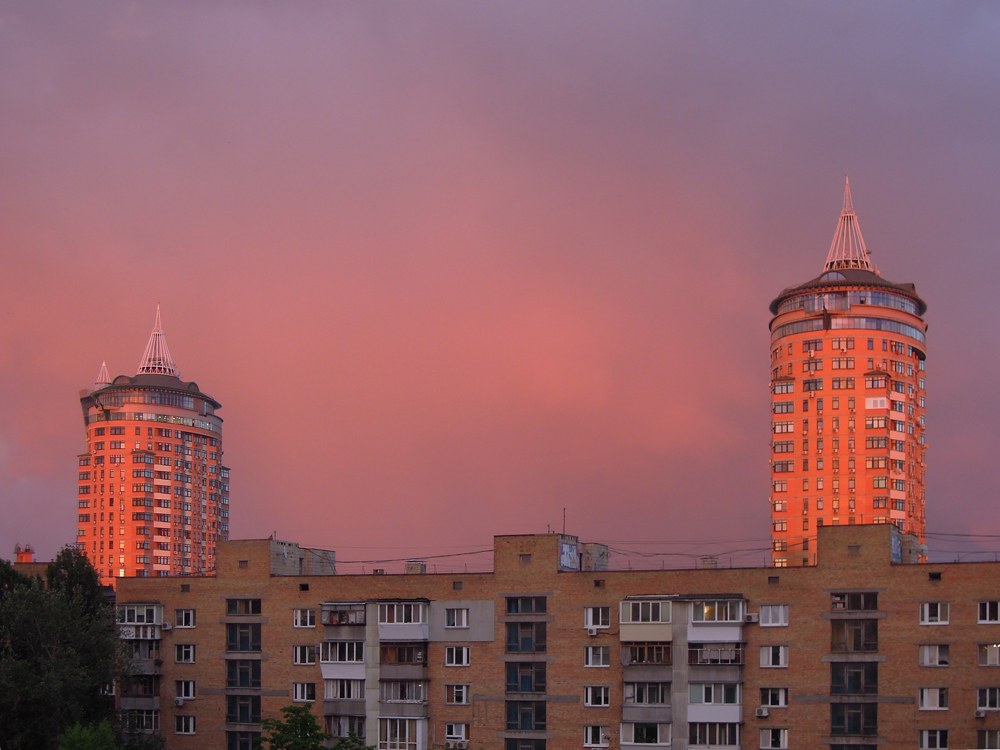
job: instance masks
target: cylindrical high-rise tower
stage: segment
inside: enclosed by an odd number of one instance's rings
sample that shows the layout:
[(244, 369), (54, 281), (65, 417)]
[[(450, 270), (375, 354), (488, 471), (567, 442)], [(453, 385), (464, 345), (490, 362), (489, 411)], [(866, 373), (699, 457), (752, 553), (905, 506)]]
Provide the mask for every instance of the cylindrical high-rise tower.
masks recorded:
[(772, 554), (775, 567), (815, 564), (816, 528), (825, 525), (892, 523), (923, 542), (925, 529), (925, 417), (926, 305), (912, 285), (885, 281), (869, 258), (846, 185), (843, 209), (822, 275), (803, 284), (783, 290), (770, 305), (772, 420), (771, 432), (772, 512)]
[(228, 539), (229, 471), (222, 463), (222, 420), (215, 413), (221, 404), (200, 391), (196, 383), (181, 381), (169, 352), (157, 309), (156, 322), (135, 377), (121, 375), (111, 380), (103, 364), (94, 390), (80, 392), (88, 451), (79, 455), (78, 516), (77, 546), (87, 554), (105, 584), (113, 584), (115, 578), (127, 576), (168, 576), (205, 574), (215, 569), (215, 542)]

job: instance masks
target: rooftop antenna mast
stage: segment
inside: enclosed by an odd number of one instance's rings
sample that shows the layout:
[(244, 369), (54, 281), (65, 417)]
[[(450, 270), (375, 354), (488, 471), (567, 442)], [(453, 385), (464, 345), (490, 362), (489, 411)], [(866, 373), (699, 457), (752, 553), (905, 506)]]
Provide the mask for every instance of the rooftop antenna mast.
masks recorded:
[(155, 324), (138, 370), (137, 374), (157, 374), (178, 377), (176, 365), (172, 360), (161, 323), (160, 308), (158, 303), (156, 314)]
[(824, 272), (848, 269), (865, 270), (879, 275), (878, 270), (871, 261), (870, 254), (864, 242), (852, 201), (848, 177), (845, 181), (845, 191), (842, 211), (824, 268)]

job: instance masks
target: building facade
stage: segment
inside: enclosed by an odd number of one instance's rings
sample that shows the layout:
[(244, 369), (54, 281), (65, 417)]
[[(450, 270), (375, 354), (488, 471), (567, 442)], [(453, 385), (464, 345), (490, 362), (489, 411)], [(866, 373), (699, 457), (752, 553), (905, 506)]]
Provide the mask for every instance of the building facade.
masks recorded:
[(229, 469), (223, 465), (222, 420), (216, 413), (221, 404), (199, 390), (197, 383), (181, 381), (167, 346), (158, 308), (154, 328), (135, 377), (121, 375), (111, 380), (103, 363), (94, 389), (80, 392), (87, 450), (78, 456), (78, 518), (77, 547), (85, 552), (106, 586), (128, 576), (151, 577), (206, 574), (214, 570), (216, 543), (228, 538)]
[(820, 528), (816, 565), (778, 570), (773, 568), (636, 571), (589, 570), (576, 538), (563, 535), (497, 536), (492, 574), (331, 575), (324, 554), (273, 540), (222, 542), (214, 575), (188, 578), (124, 578), (116, 590), (121, 636), (135, 654), (135, 675), (120, 686), (119, 707), (130, 726), (164, 736), (168, 750), (249, 749), (265, 719), (289, 704), (307, 705), (332, 735), (357, 734), (379, 750), (570, 750), (574, 748), (829, 748), (833, 750), (891, 748), (1000, 747), (1000, 565), (989, 563), (916, 565), (918, 540), (887, 524)]
[(773, 563), (777, 567), (815, 564), (816, 531), (821, 526), (890, 523), (923, 541), (925, 528), (925, 473), (927, 444), (925, 426), (926, 305), (912, 285), (886, 281), (871, 261), (854, 212), (848, 184), (837, 230), (822, 274), (809, 282), (783, 290), (770, 305), (772, 418), (771, 433), (772, 492), (771, 496)]

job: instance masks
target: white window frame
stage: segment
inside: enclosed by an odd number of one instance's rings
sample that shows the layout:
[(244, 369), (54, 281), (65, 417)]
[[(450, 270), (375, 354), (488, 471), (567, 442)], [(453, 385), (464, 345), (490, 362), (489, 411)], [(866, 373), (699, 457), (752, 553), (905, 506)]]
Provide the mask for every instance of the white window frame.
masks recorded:
[(446, 723), (445, 728), (445, 740), (463, 741), (467, 741), (470, 735), (468, 723)]
[[(787, 668), (789, 660), (789, 646), (785, 645), (769, 645), (760, 647), (760, 668)], [(776, 654), (778, 663), (774, 663)]]
[(610, 747), (610, 727), (606, 726), (589, 725), (584, 727), (584, 738), (583, 747)]
[[(294, 703), (314, 703), (316, 700), (316, 686), (314, 682), (297, 682), (293, 684), (292, 699)], [(308, 697), (311, 687), (312, 697)]]
[(790, 607), (786, 604), (776, 604), (774, 605), (760, 605), (759, 620), (760, 627), (787, 627), (789, 624), (789, 614)]
[[(738, 599), (728, 599), (724, 600), (707, 600), (692, 602), (692, 620), (693, 624), (712, 623), (742, 623), (744, 610), (743, 601)], [(725, 609), (726, 619), (719, 619), (720, 609)], [(708, 618), (710, 613), (712, 617)]]
[[(987, 644), (977, 644), (977, 662), (978, 666), (984, 666), (989, 667), (1000, 666), (1000, 644), (996, 643), (989, 643)], [(985, 663), (982, 657), (985, 653)]]
[(450, 629), (465, 629), (469, 628), (469, 608), (446, 608), (445, 628)]
[[(669, 624), (672, 620), (672, 601), (666, 600), (643, 599), (639, 600), (633, 599), (621, 601), (619, 612), (621, 624)], [(657, 611), (660, 619), (654, 619), (654, 615)], [(638, 619), (633, 619), (634, 614)]]
[(316, 628), (316, 610), (312, 608), (293, 609), (293, 628)]
[(378, 624), (424, 624), (426, 620), (426, 605), (421, 602), (399, 602), (379, 604)]
[(319, 649), (312, 643), (307, 645), (297, 645), (293, 646), (293, 665), (311, 666), (317, 663), (319, 654), (318, 653)]
[(1000, 729), (979, 729), (976, 733), (984, 733), (984, 743), (981, 747), (990, 748), (1000, 748)]
[(191, 664), (196, 663), (196, 644), (175, 644), (175, 663), (180, 664)]
[[(623, 703), (629, 705), (658, 706), (669, 706), (671, 698), (670, 682), (644, 682), (625, 682), (623, 685)], [(658, 703), (652, 703), (648, 702), (648, 698), (643, 702), (637, 702), (636, 697), (637, 693), (648, 692), (651, 685), (656, 685), (655, 690), (662, 696), (664, 700)]]
[(935, 688), (920, 688), (918, 692), (918, 709), (924, 711), (941, 711), (948, 710), (948, 687)]
[(608, 708), (610, 705), (610, 686), (586, 686), (584, 689), (584, 705), (588, 707), (593, 707)]
[(196, 685), (194, 680), (175, 680), (175, 697), (190, 700), (196, 698)]
[[(364, 641), (335, 641), (331, 640), (322, 642), (320, 648), (320, 663), (364, 663)], [(344, 659), (339, 659), (342, 650)]]
[[(918, 737), (920, 750), (947, 750), (950, 745), (950, 740), (947, 729), (925, 729), (919, 731)], [(941, 733), (944, 732), (945, 744), (941, 745)], [(930, 737), (934, 738), (933, 743)]]
[(182, 735), (192, 735), (196, 734), (196, 716), (192, 715), (175, 715), (175, 734)]
[(175, 617), (174, 628), (183, 629), (196, 628), (196, 609), (190, 608), (192, 609), (175, 609)]
[(594, 607), (585, 607), (584, 612), (585, 618), (584, 627), (591, 628), (607, 629), (611, 627), (611, 606), (596, 606)]
[[(425, 682), (420, 680), (383, 680), (379, 682), (380, 701), (384, 703), (424, 703), (427, 699), (427, 687)], [(408, 691), (412, 697), (400, 697)], [(403, 685), (408, 687), (401, 689)]]
[[(610, 668), (610, 646), (585, 646), (585, 661), (584, 666), (588, 668)], [(595, 660), (595, 654), (601, 655), (599, 659)]]
[(763, 702), (763, 695), (760, 706), (768, 708), (788, 708), (788, 702), (789, 689), (784, 687), (762, 687), (760, 692), (768, 691), (769, 701), (771, 696), (777, 696), (779, 703)]
[(996, 711), (994, 710), (1000, 710), (1000, 687), (977, 688), (977, 709)]
[[(446, 696), (445, 705), (469, 705), (471, 702), (471, 684), (445, 684)], [(452, 695), (452, 701), (448, 700), (449, 688)]]
[(950, 602), (925, 602), (920, 604), (920, 625), (948, 625), (950, 616)]
[[(379, 717), (377, 750), (416, 750), (419, 736), (418, 719), (397, 717)], [(383, 736), (387, 736), (395, 734), (395, 739), (387, 739), (383, 740)], [(390, 726), (395, 727), (395, 732), (390, 731)]]
[[(695, 683), (689, 683), (689, 705), (742, 705), (742, 684), (738, 683), (729, 683), (727, 684), (736, 688), (736, 700), (733, 704), (725, 702), (725, 691), (726, 683)], [(701, 695), (697, 698), (692, 697), (696, 692)], [(721, 700), (716, 700), (716, 696), (721, 696)], [(711, 695), (707, 701), (706, 695)]]
[[(918, 662), (921, 667), (940, 668), (945, 668), (950, 666), (950, 649), (948, 644), (923, 644), (919, 646), (919, 657)], [(941, 651), (942, 647), (946, 650), (947, 654), (945, 658), (945, 663), (941, 663)], [(933, 664), (931, 659), (933, 654)]]
[[(646, 722), (623, 722), (620, 726), (620, 741), (622, 745), (637, 746), (641, 747), (670, 745), (672, 737), (672, 724), (668, 723)], [(657, 731), (657, 743), (638, 743), (634, 741), (634, 729), (636, 724), (656, 724), (658, 728)]]
[(471, 648), (468, 646), (448, 646), (445, 650), (445, 666), (450, 667), (469, 667), (471, 660)]
[(978, 624), (996, 624), (1000, 623), (1000, 601), (996, 600), (987, 600), (978, 602)]
[[(364, 680), (344, 679), (324, 679), (324, 700), (365, 700), (365, 693)], [(338, 688), (346, 688), (346, 691)]]
[(767, 728), (765, 729), (760, 729), (760, 748), (763, 750), (770, 750), (774, 749), (787, 750), (788, 746), (788, 736), (789, 730), (786, 728)]

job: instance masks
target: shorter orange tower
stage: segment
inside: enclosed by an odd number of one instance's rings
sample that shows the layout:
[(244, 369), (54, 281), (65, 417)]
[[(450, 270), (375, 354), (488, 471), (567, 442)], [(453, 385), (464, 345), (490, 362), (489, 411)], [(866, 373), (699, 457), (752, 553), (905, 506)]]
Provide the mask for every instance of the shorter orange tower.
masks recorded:
[(886, 281), (871, 261), (854, 212), (848, 182), (843, 208), (823, 272), (819, 277), (781, 292), (770, 305), (772, 421), (771, 429), (772, 515), (772, 556), (775, 567), (815, 564), (816, 530), (819, 526), (891, 523), (925, 541), (925, 421), (926, 305), (912, 285)]
[(158, 306), (155, 324), (136, 376), (121, 375), (111, 380), (103, 363), (94, 389), (80, 392), (87, 450), (78, 456), (78, 548), (87, 554), (105, 584), (113, 585), (115, 578), (130, 576), (170, 576), (204, 574), (214, 571), (216, 542), (228, 539), (229, 497), (229, 469), (223, 465), (222, 419), (215, 414), (221, 404), (200, 391), (197, 383), (181, 381), (167, 346)]

